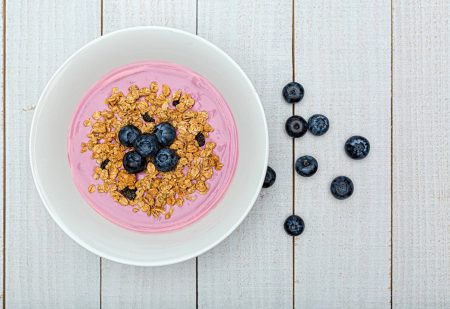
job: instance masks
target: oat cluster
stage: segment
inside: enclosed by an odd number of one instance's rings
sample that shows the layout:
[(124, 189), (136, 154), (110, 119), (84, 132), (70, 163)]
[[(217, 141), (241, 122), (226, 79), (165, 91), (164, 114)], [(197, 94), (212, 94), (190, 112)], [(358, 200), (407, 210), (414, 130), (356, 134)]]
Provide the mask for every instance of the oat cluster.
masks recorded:
[[(131, 206), (134, 213), (142, 211), (156, 219), (163, 215), (167, 220), (171, 217), (175, 205), (181, 207), (186, 200), (194, 200), (196, 192), (203, 194), (207, 193), (209, 189), (208, 180), (214, 175), (214, 170), (219, 171), (223, 166), (218, 156), (214, 153), (215, 143), (206, 141), (209, 135), (214, 129), (208, 122), (208, 112), (191, 110), (195, 102), (191, 95), (180, 90), (173, 93), (167, 85), (162, 85), (161, 92), (156, 82), (152, 82), (148, 87), (139, 88), (135, 85), (130, 86), (126, 95), (117, 88), (113, 88), (112, 93), (104, 102), (107, 108), (103, 110), (94, 112), (90, 118), (84, 121), (84, 126), (92, 128), (87, 136), (89, 140), (81, 145), (81, 152), (91, 152), (98, 165), (93, 172), (93, 179), (100, 181), (100, 184), (92, 184), (87, 188), (88, 192), (108, 193), (114, 200), (124, 206)], [(118, 137), (119, 130), (126, 125), (132, 124), (140, 129), (142, 133), (152, 133), (156, 125), (162, 122), (169, 122), (177, 129), (177, 136), (170, 148), (176, 151), (179, 158), (178, 164), (174, 171), (160, 173), (152, 162), (148, 162), (147, 169), (138, 175), (129, 173), (123, 169), (122, 161), (124, 154), (130, 149), (120, 144)]]

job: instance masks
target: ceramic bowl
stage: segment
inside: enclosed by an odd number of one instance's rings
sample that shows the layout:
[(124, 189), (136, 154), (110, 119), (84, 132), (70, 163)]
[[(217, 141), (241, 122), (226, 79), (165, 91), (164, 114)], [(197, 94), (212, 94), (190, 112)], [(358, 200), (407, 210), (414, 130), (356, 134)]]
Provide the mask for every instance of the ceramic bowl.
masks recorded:
[[(82, 246), (98, 255), (111, 260), (127, 264), (145, 266), (156, 266), (177, 263), (197, 256), (212, 248), (233, 232), (250, 211), (261, 189), (266, 170), (268, 157), (268, 133), (264, 112), (258, 96), (251, 82), (244, 72), (225, 52), (206, 40), (184, 31), (161, 27), (136, 27), (122, 30), (105, 35), (85, 45), (62, 64), (45, 87), (37, 105), (31, 127), (30, 144), (30, 158), (32, 172), (37, 189), (44, 204), (53, 219), (70, 237)], [(110, 222), (96, 212), (82, 197), (73, 182), (67, 156), (67, 134), (72, 115), (86, 91), (107, 73), (116, 68), (131, 63), (150, 60), (177, 63), (198, 73), (210, 81), (220, 92), (227, 102), (234, 117), (238, 134), (238, 161), (235, 173), (230, 185), (222, 198), (213, 209), (196, 221), (180, 229), (157, 233), (141, 233), (123, 228)]]

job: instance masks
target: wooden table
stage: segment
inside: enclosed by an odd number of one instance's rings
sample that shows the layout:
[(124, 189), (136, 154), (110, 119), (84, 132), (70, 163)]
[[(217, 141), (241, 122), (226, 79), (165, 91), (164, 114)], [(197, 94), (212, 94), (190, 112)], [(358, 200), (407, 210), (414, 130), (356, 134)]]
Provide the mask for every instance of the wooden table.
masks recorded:
[[(254, 0), (250, 1), (188, 0), (155, 1), (95, 0), (3, 0), (3, 84), (3, 196), (3, 251), (1, 257), (3, 261), (3, 303), (8, 308), (399, 308), (450, 308), (450, 109), (449, 2), (434, 0), (335, 0)], [(202, 256), (174, 266), (157, 268), (130, 267), (99, 258), (76, 244), (63, 233), (49, 217), (35, 190), (28, 161), (28, 137), (35, 104), (46, 82), (65, 59), (84, 44), (105, 33), (136, 25), (165, 25), (196, 33), (221, 47), (239, 63), (249, 76), (259, 93), (267, 114), (270, 134), (270, 164), (277, 172), (276, 185), (263, 191), (248, 218), (226, 241)], [(331, 130), (321, 138), (309, 135), (294, 141), (284, 133), (284, 122), (293, 113), (308, 117), (316, 112), (330, 116)], [(343, 142), (352, 134), (361, 134), (371, 141), (371, 153), (364, 161), (353, 161), (345, 156)], [(333, 199), (328, 190), (332, 178), (342, 174), (350, 176), (355, 184), (355, 194), (344, 202)], [(293, 160), (303, 154), (311, 154), (319, 160), (319, 171), (313, 178), (302, 178), (293, 172)], [(292, 79), (301, 82), (307, 91), (304, 100), (293, 107), (283, 101), (280, 93), (283, 86)], [(294, 239), (286, 235), (282, 227), (285, 218), (293, 212), (302, 216), (307, 226), (303, 235)]]

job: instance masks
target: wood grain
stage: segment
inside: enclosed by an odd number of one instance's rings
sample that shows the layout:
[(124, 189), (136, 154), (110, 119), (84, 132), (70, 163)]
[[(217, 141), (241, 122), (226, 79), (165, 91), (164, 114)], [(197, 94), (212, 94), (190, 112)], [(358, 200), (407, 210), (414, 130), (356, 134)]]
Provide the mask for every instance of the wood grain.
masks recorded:
[(6, 307), (11, 308), (63, 308), (99, 307), (99, 258), (78, 246), (63, 233), (49, 216), (36, 192), (29, 165), (28, 146), (29, 131), (34, 107), (43, 88), (53, 73), (63, 61), (85, 43), (96, 37), (99, 33), (100, 1), (31, 1), (7, 1), (6, 39), (6, 128), (6, 202)]
[[(380, 1), (327, 1), (296, 1), (295, 14), (296, 80), (305, 86), (305, 99), (295, 107), (296, 113), (307, 119), (315, 113), (327, 115), (330, 120), (330, 130), (319, 138), (309, 134), (295, 141), (295, 158), (304, 155), (313, 155), (320, 165), (317, 174), (310, 178), (295, 175), (295, 212), (304, 219), (306, 227), (304, 233), (295, 240), (295, 305), (299, 308), (388, 308), (390, 300), (390, 249), (391, 193), (390, 87), (390, 2), (386, 0)], [(369, 139), (372, 148), (368, 157), (360, 161), (351, 160), (344, 152), (344, 143), (351, 135), (362, 135)], [(330, 182), (338, 175), (345, 175), (353, 180), (355, 187), (354, 195), (349, 199), (342, 201), (335, 199), (330, 192)]]
[[(190, 260), (183, 263), (166, 267), (150, 268), (128, 266), (102, 259), (102, 308), (195, 308), (196, 302), (196, 263), (195, 259)], [(153, 25), (175, 27), (195, 34), (196, 28), (196, 0), (144, 1), (104, 0), (103, 25), (104, 33), (106, 33), (123, 28), (135, 26), (146, 26)]]
[(450, 308), (450, 159), (449, 155), (450, 137), (450, 56), (449, 52), (450, 34), (450, 5), (448, 1), (407, 1), (395, 0), (394, 5), (394, 70), (393, 74), (394, 114), (394, 167), (393, 254), (393, 303), (395, 308)]
[(284, 102), (281, 95), (281, 88), (292, 78), (291, 39), (291, 5), (289, 1), (237, 1), (213, 1), (199, 0), (198, 17), (198, 30), (199, 34), (219, 46), (239, 63), (255, 85), (264, 106), (268, 121), (270, 144), (269, 164), (277, 171), (277, 179), (273, 187), (264, 189), (249, 216), (231, 236), (215, 248), (198, 259), (198, 291), (200, 308), (288, 308), (292, 306), (292, 239), (283, 232), (283, 221), (292, 211), (292, 141), (284, 132), (284, 122), (292, 113), (291, 105)]

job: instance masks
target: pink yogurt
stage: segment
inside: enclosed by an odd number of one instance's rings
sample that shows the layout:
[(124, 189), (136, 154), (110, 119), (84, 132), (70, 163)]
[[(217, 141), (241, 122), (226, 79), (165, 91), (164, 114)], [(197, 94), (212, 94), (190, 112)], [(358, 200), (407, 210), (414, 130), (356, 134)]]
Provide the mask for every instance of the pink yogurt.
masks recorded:
[[(80, 103), (73, 117), (68, 136), (68, 156), (74, 182), (79, 191), (84, 198), (96, 211), (109, 220), (123, 227), (141, 232), (158, 232), (178, 229), (199, 219), (217, 204), (229, 186), (236, 167), (238, 155), (238, 143), (236, 126), (231, 112), (226, 102), (220, 93), (208, 80), (196, 73), (182, 66), (176, 64), (163, 62), (140, 62), (127, 65), (114, 70), (109, 73), (96, 83), (86, 94)], [(209, 122), (215, 130), (206, 140), (216, 142), (215, 152), (219, 157), (224, 166), (221, 171), (216, 171), (212, 178), (206, 182), (211, 187), (207, 195), (196, 194), (196, 201), (186, 201), (182, 207), (175, 207), (172, 217), (167, 220), (162, 216), (157, 220), (143, 212), (133, 213), (131, 206), (122, 206), (116, 202), (106, 193), (88, 193), (87, 189), (90, 184), (96, 184), (101, 182), (94, 180), (92, 176), (94, 168), (99, 165), (91, 157), (91, 152), (81, 153), (81, 143), (88, 140), (87, 135), (91, 129), (83, 126), (83, 120), (90, 118), (95, 111), (107, 109), (104, 99), (110, 95), (112, 87), (117, 87), (125, 94), (131, 84), (136, 84), (140, 87), (148, 87), (152, 81), (156, 81), (159, 85), (166, 84), (174, 91), (180, 89), (191, 94), (196, 101), (193, 109), (207, 111), (209, 115)]]

